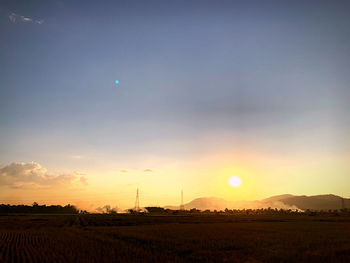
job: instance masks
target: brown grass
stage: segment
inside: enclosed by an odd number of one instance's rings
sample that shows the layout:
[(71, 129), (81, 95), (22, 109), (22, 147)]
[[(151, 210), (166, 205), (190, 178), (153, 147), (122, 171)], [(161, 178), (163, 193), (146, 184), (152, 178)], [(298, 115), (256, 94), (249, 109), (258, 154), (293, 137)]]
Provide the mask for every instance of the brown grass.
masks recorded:
[(183, 216), (117, 215), (18, 215), (14, 216), (0, 216), (0, 262), (318, 262), (350, 262), (350, 218), (342, 217), (268, 216), (229, 216), (207, 215)]

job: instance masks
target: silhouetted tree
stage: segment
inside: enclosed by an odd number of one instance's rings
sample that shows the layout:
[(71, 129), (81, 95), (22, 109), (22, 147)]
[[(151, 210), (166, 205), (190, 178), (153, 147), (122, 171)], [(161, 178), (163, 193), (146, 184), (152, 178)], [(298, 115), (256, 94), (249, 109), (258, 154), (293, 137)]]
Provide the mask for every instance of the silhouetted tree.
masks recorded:
[(3, 205), (5, 204), (0, 205), (0, 213), (32, 213), (53, 214), (76, 214), (79, 212), (76, 208), (75, 206), (69, 204), (63, 207), (59, 205), (53, 205), (49, 206), (43, 205), (39, 205), (35, 202), (32, 206), (24, 205)]
[(167, 211), (163, 208), (159, 207), (145, 207), (146, 210), (150, 213), (164, 213)]

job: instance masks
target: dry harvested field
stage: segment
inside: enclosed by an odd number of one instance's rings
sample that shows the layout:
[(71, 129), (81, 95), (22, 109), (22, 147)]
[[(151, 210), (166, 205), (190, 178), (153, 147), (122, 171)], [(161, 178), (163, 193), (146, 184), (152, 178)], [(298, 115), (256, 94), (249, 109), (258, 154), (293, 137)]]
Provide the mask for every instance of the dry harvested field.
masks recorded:
[(350, 217), (276, 216), (248, 216), (204, 215), (182, 216), (120, 215), (4, 215), (0, 217), (0, 262), (309, 262), (345, 262), (350, 262)]

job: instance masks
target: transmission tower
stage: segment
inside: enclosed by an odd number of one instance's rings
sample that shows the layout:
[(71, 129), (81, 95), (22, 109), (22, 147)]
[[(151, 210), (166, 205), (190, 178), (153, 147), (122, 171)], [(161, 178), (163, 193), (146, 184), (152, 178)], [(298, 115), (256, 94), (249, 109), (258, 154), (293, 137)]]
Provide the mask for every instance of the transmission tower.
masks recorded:
[(138, 212), (140, 211), (139, 202), (139, 191), (137, 187), (136, 199), (135, 203), (135, 207), (134, 210)]
[(183, 196), (183, 189), (181, 192), (181, 199), (180, 210), (186, 210), (184, 209)]

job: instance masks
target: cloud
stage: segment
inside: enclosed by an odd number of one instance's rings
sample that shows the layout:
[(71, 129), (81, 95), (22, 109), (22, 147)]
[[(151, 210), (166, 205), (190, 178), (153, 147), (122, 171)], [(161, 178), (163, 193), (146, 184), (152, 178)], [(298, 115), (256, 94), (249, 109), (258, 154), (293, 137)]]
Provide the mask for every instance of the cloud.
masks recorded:
[(18, 16), (13, 13), (12, 13), (8, 16), (9, 18), (12, 23), (16, 23), (16, 17)]
[(129, 172), (126, 170), (120, 170), (120, 172), (125, 173)]
[(15, 13), (12, 13), (8, 15), (10, 22), (14, 23), (21, 22), (28, 23), (28, 22), (37, 24), (41, 24), (45, 21), (41, 19), (40, 20), (36, 20), (32, 18), (23, 16)]
[(0, 169), (0, 186), (6, 186), (12, 188), (49, 188), (55, 186), (67, 186), (79, 183), (83, 185), (88, 185), (86, 175), (83, 175), (76, 172), (61, 174), (50, 173), (44, 168), (39, 164), (35, 162), (30, 162), (28, 163), (12, 163)]
[(22, 16), (21, 18), (23, 22), (29, 22), (33, 20), (30, 18), (24, 17)]
[(145, 169), (144, 172), (153, 172), (153, 170), (151, 169)]
[(71, 158), (76, 159), (83, 159), (84, 157), (80, 155), (74, 155), (72, 156), (71, 157)]
[(88, 185), (87, 179), (86, 176), (81, 176), (79, 180), (80, 180), (80, 182), (84, 185)]

